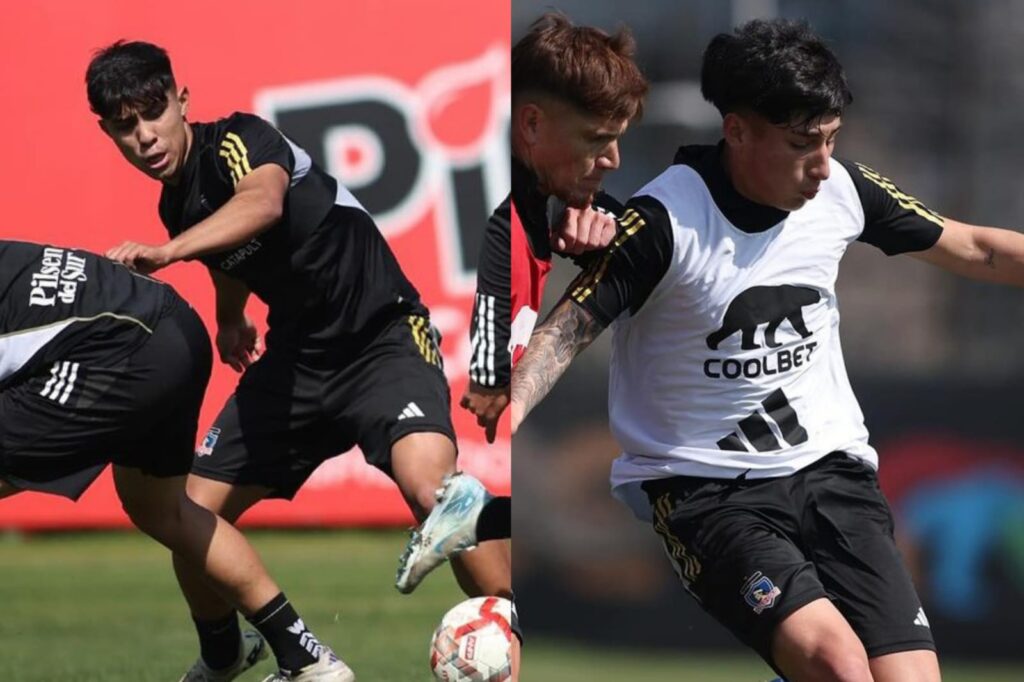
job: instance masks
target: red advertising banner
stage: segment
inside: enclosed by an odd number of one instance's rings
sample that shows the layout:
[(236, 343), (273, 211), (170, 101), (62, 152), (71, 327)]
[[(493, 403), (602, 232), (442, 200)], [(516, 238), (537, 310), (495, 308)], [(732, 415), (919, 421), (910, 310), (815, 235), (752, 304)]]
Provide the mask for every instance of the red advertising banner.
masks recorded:
[[(510, 490), (510, 441), (506, 424), (495, 444), (487, 445), (473, 417), (456, 406), (466, 384), (475, 265), (486, 217), (509, 191), (508, 151), (510, 0), (479, 2), (475, 0), (322, 0), (297, 3), (179, 1), (171, 7), (112, 0), (77, 3), (31, 0), (6, 7), (0, 33), (0, 124), (6, 132), (6, 162), (0, 168), (4, 212), (0, 237), (79, 247), (101, 253), (127, 239), (157, 244), (167, 239), (156, 210), (160, 187), (127, 164), (99, 128), (85, 98), (84, 73), (93, 52), (119, 39), (154, 41), (169, 51), (178, 82), (191, 90), (190, 120), (214, 120), (237, 110), (257, 113), (275, 124), (347, 187), (374, 216), (445, 338), (442, 345), (460, 448), (460, 467), (480, 477), (494, 491)], [(293, 502), (263, 502), (242, 519), (249, 525), (395, 525), (412, 523), (395, 485), (354, 451), (322, 464)], [(78, 502), (28, 493), (0, 502), (0, 527), (41, 528), (127, 525), (107, 472)], [(197, 308), (213, 334), (213, 290), (200, 264), (174, 265), (159, 274)], [(238, 380), (231, 368), (217, 364), (203, 408), (200, 431), (210, 424)], [(262, 320), (266, 310), (250, 302), (249, 315)]]

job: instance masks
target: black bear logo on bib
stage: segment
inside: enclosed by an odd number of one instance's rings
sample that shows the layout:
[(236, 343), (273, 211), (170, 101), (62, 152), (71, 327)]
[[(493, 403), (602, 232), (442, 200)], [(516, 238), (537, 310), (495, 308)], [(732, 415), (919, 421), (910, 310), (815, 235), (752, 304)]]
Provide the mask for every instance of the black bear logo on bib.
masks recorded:
[(725, 314), (722, 327), (707, 337), (707, 345), (712, 350), (717, 350), (721, 342), (738, 331), (742, 333), (741, 350), (750, 350), (762, 347), (754, 341), (758, 325), (767, 323), (764, 335), (764, 344), (769, 348), (776, 348), (783, 345), (775, 340), (775, 334), (782, 322), (788, 320), (793, 329), (805, 339), (813, 334), (807, 328), (803, 318), (802, 308), (816, 303), (822, 298), (818, 291), (807, 287), (788, 285), (774, 286), (758, 286), (747, 289), (732, 300)]

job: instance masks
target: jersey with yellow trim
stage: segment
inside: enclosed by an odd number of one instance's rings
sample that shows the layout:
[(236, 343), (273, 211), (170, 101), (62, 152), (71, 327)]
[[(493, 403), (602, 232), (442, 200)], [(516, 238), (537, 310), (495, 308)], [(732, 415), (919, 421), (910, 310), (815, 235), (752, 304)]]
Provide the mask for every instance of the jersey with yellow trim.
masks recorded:
[[(628, 201), (620, 236), (604, 259), (581, 274), (567, 294), (602, 322), (614, 321), (609, 402), (611, 427), (625, 453), (613, 465), (612, 482), (618, 496), (636, 503), (641, 481), (674, 475), (763, 478), (792, 474), (831, 452), (842, 450), (877, 467), (860, 409), (847, 378), (841, 350), (835, 283), (841, 258), (852, 241), (864, 240), (892, 254), (930, 248), (940, 236), (942, 219), (869, 168), (835, 161), (817, 196), (792, 213), (749, 202), (734, 189), (724, 171), (718, 146), (683, 147), (673, 165)], [(641, 514), (650, 510), (643, 501), (630, 505)]]
[(165, 185), (159, 204), (160, 217), (172, 238), (203, 220), (229, 202), (241, 180), (261, 166), (272, 163), (284, 169), (291, 178), (280, 221), (247, 243), (230, 250), (199, 258), (207, 267), (243, 281), (255, 295), (269, 306), (267, 346), (309, 359), (350, 357), (384, 328), (407, 315), (427, 315), (415, 288), (406, 278), (372, 218), (349, 191), (312, 161), (310, 155), (265, 120), (251, 114), (236, 113), (211, 123), (192, 123), (193, 141), (178, 186)]
[(73, 348), (77, 358), (88, 358), (91, 352), (107, 359), (127, 356), (148, 339), (173, 291), (166, 284), (133, 273), (123, 266), (100, 256), (77, 249), (23, 242), (0, 240), (0, 390), (24, 377), (51, 366)]

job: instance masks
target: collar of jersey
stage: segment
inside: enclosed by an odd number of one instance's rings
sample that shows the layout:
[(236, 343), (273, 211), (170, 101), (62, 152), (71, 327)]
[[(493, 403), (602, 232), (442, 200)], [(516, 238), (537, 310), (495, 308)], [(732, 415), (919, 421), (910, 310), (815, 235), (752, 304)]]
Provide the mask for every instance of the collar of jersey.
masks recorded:
[(679, 147), (673, 163), (689, 166), (697, 172), (707, 187), (716, 205), (730, 223), (743, 232), (756, 233), (768, 230), (782, 222), (788, 216), (788, 212), (754, 202), (744, 197), (736, 190), (727, 174), (722, 160), (724, 141), (720, 141), (717, 145), (692, 145)]

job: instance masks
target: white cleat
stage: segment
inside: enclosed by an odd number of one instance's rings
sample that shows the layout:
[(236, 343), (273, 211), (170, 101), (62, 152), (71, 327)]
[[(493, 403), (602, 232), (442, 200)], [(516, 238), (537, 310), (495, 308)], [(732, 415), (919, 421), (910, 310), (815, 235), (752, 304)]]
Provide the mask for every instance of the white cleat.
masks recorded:
[(396, 588), (404, 594), (411, 593), (431, 571), (454, 555), (477, 545), (476, 527), (482, 508), (492, 497), (479, 481), (468, 474), (458, 472), (445, 478), (442, 487), (436, 493), (438, 502), (422, 525), (414, 531), (401, 557), (396, 577)]
[(293, 673), (280, 671), (265, 678), (262, 682), (355, 682), (356, 678), (354, 672), (329, 649), (325, 649), (318, 661)]
[(200, 657), (188, 672), (178, 682), (229, 682), (237, 678), (240, 674), (254, 666), (258, 662), (268, 656), (267, 644), (259, 633), (254, 631), (246, 631), (241, 635), (239, 656), (235, 663), (226, 669), (220, 670), (213, 670)]

